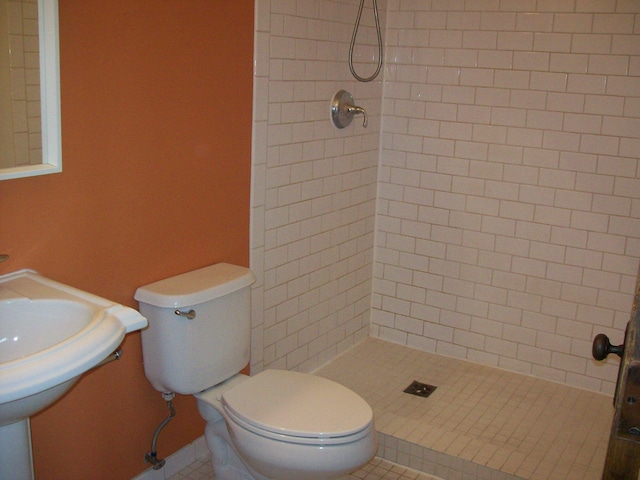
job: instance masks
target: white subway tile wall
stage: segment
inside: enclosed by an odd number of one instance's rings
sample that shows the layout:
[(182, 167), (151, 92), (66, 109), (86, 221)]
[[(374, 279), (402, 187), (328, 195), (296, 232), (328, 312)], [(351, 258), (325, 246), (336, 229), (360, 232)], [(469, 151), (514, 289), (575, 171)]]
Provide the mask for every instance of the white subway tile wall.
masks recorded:
[[(252, 371), (270, 367), (311, 371), (368, 334), (430, 352), (461, 358), (611, 394), (618, 369), (615, 359), (599, 365), (591, 359), (590, 344), (595, 333), (605, 333), (620, 344), (632, 304), (640, 255), (640, 184), (637, 159), (640, 146), (640, 3), (636, 0), (587, 1), (577, 0), (385, 0), (379, 2), (386, 44), (384, 77), (367, 84), (354, 81), (347, 68), (348, 48), (359, 0), (256, 0), (251, 266), (258, 277), (253, 297)], [(329, 123), (329, 100), (340, 87), (350, 91), (371, 116), (368, 129), (358, 119), (342, 131)], [(374, 70), (377, 52), (371, 2), (367, 2), (355, 52), (356, 68), (364, 75)]]
[[(359, 3), (351, 0), (313, 0), (309, 1), (257, 0), (256, 17), (252, 202), (251, 266), (259, 279), (253, 291), (252, 372), (257, 372), (266, 367), (311, 371), (367, 335), (369, 331), (374, 240), (374, 228), (382, 89), (382, 75), (372, 83), (359, 84), (348, 71), (347, 54)], [(360, 75), (370, 75), (374, 68), (377, 52), (373, 12), (370, 4), (364, 11), (354, 54), (355, 66)], [(329, 120), (330, 100), (339, 88), (353, 93), (356, 104), (366, 109), (370, 124), (364, 129), (362, 116), (357, 116), (349, 127), (339, 131)], [(382, 22), (386, 16), (386, 0), (380, 2)]]
[(591, 339), (604, 331), (620, 344), (633, 301), (640, 251), (638, 154), (640, 150), (640, 1), (500, 1), (496, 0), (402, 1), (388, 2), (387, 48), (372, 320), (372, 335), (424, 350), (496, 366), (597, 391), (612, 393), (617, 362), (599, 366), (591, 358)]

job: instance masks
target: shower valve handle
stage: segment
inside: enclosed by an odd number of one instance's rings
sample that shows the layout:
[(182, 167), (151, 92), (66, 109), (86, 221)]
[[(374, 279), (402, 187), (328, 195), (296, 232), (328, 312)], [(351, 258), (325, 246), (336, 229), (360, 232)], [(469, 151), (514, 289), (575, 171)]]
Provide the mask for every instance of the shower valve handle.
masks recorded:
[(356, 114), (362, 114), (364, 117), (363, 127), (367, 127), (368, 123), (368, 117), (364, 108), (356, 105), (352, 95), (344, 90), (339, 90), (332, 99), (330, 107), (331, 119), (333, 123), (337, 128), (342, 129), (348, 126), (351, 122)]
[(352, 115), (357, 114), (361, 114), (364, 116), (363, 127), (367, 128), (368, 122), (368, 118), (366, 112), (362, 107), (351, 105), (347, 105), (347, 109), (348, 113)]
[(593, 357), (597, 360), (604, 360), (609, 354), (613, 353), (622, 358), (624, 351), (624, 344), (617, 346), (612, 346), (607, 335), (601, 333), (597, 335), (594, 339), (592, 347), (592, 353)]

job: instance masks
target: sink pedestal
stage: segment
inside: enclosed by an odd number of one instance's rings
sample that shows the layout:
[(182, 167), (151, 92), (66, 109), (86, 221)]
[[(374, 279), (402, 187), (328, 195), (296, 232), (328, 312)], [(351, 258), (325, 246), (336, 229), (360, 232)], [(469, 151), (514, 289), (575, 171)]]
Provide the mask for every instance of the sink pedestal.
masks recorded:
[(30, 428), (29, 418), (8, 425), (0, 426), (0, 472), (2, 472), (2, 478), (8, 480), (30, 480), (34, 478), (32, 459)]
[[(75, 377), (61, 384), (33, 395), (14, 401), (0, 404), (0, 480), (30, 480), (34, 478), (32, 463), (32, 450), (29, 417), (50, 405), (63, 395), (80, 377)], [(22, 419), (13, 423), (12, 419)]]

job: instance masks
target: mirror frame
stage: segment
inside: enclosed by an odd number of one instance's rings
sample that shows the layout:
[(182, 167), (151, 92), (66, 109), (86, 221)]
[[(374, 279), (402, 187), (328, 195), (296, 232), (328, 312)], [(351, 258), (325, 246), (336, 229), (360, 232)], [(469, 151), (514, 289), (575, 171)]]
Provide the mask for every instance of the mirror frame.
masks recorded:
[(0, 180), (26, 177), (62, 172), (61, 137), (60, 91), (59, 56), (58, 14), (58, 0), (38, 0), (39, 47), (41, 107), (42, 154), (43, 158), (42, 164), (11, 167), (0, 169)]

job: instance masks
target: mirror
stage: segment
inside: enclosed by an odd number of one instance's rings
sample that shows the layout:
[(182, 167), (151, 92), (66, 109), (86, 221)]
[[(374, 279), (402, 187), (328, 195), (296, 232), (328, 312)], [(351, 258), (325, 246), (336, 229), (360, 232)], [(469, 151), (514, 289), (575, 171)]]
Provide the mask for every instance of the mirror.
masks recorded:
[[(0, 0), (0, 79), (0, 180), (55, 173), (62, 171), (61, 146), (59, 70), (58, 31), (58, 0)], [(36, 42), (35, 30), (39, 36)]]

